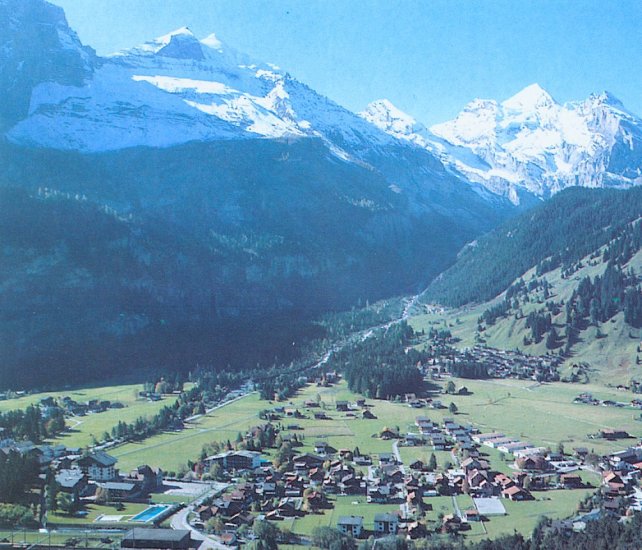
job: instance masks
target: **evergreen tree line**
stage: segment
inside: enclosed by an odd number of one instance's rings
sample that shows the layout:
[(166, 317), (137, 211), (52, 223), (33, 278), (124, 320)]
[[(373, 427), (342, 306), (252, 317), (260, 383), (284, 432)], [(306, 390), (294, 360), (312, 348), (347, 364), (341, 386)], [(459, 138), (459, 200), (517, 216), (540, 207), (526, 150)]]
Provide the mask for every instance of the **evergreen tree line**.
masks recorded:
[(7, 454), (0, 452), (0, 501), (7, 503), (19, 503), (23, 502), (26, 491), (38, 481), (39, 468), (39, 464), (37, 460), (30, 456), (22, 454), (16, 451), (12, 451)]
[(570, 330), (576, 331), (582, 328), (583, 322), (587, 320), (594, 325), (608, 321), (619, 312), (624, 311), (625, 322), (636, 328), (640, 328), (642, 324), (642, 301), (640, 297), (641, 290), (638, 281), (638, 277), (631, 271), (623, 272), (613, 261), (609, 261), (603, 276), (597, 276), (592, 280), (588, 276), (582, 279), (569, 300), (566, 304), (567, 324)]
[(388, 399), (408, 393), (416, 393), (423, 387), (423, 378), (416, 365), (422, 360), (423, 355), (413, 349), (406, 350), (414, 335), (412, 328), (404, 321), (381, 332), (374, 337), (349, 345), (332, 355), (326, 366), (330, 370), (334, 369), (343, 372), (351, 391), (363, 394), (371, 398)]
[(636, 512), (627, 522), (621, 522), (617, 516), (607, 516), (598, 520), (587, 522), (586, 529), (580, 532), (570, 531), (561, 531), (553, 527), (553, 523), (551, 519), (542, 518), (529, 538), (517, 533), (501, 536), (491, 540), (487, 539), (476, 542), (468, 542), (462, 537), (454, 536), (434, 535), (410, 541), (402, 537), (390, 537), (357, 541), (335, 529), (325, 527), (316, 529), (313, 534), (314, 545), (325, 550), (372, 550), (376, 545), (376, 550), (597, 550), (639, 550), (642, 537), (642, 514)]
[(453, 363), (450, 368), (452, 375), (460, 378), (475, 379), (484, 379), (489, 378), (487, 366), (479, 362), (471, 360), (466, 360), (459, 362)]
[(46, 438), (55, 436), (65, 430), (65, 420), (63, 410), (57, 407), (52, 407), (48, 418), (44, 418), (39, 407), (34, 405), (29, 405), (25, 410), (14, 410), (3, 413), (0, 413), (0, 428), (4, 428), (3, 435), (4, 438), (11, 438), (17, 440), (28, 440), (38, 444)]

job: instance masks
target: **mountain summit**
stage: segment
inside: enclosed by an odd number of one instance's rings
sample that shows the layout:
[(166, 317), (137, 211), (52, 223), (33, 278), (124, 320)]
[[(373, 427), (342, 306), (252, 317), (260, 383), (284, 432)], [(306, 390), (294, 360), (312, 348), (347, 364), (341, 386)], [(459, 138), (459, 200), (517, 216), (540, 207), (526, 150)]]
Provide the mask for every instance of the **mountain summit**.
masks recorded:
[[(642, 182), (642, 120), (626, 110), (620, 101), (609, 93), (591, 96), (585, 101), (560, 105), (539, 85), (533, 84), (501, 103), (491, 100), (474, 100), (453, 120), (430, 127), (433, 133), (455, 148), (448, 148), (441, 159), (471, 180), (481, 183), (494, 192), (510, 197), (518, 190), (525, 190), (539, 197), (547, 197), (567, 187), (577, 185), (588, 187), (628, 187)], [(473, 154), (477, 163), (461, 156), (461, 147)]]

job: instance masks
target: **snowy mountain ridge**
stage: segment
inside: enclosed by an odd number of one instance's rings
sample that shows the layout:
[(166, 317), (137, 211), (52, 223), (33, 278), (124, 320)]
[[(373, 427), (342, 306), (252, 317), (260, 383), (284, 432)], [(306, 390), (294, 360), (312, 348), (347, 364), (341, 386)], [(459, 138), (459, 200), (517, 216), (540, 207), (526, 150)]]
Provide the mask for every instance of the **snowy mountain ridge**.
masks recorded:
[(534, 83), (503, 102), (481, 99), (472, 100), (456, 118), (428, 129), (398, 109), (387, 100), (372, 102), (360, 115), (398, 139), (405, 139), (438, 154), (443, 162), (454, 171), (498, 194), (509, 197), (513, 202), (519, 202), (520, 193), (526, 192), (545, 198), (564, 188), (575, 185), (590, 187), (624, 187), (642, 183), (642, 120), (626, 109), (619, 100), (607, 92), (590, 96), (584, 101), (560, 105), (546, 90)]
[(183, 27), (151, 41), (100, 59), (90, 76), (80, 86), (48, 81), (38, 84), (32, 92), (28, 117), (18, 123), (7, 134), (11, 141), (19, 144), (85, 152), (98, 152), (138, 146), (165, 147), (193, 141), (237, 139), (319, 137), (341, 158), (352, 158), (343, 146), (364, 148), (366, 144), (390, 144), (393, 139), (366, 121), (292, 78), (274, 65), (257, 62), (225, 45), (213, 34), (200, 41), (188, 28)]

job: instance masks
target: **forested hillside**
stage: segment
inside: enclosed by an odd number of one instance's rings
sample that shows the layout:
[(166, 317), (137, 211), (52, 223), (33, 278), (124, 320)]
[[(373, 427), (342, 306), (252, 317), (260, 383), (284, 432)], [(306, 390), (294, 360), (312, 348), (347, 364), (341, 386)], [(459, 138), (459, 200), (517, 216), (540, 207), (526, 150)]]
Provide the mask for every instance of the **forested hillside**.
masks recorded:
[(435, 280), (425, 292), (424, 302), (436, 302), (450, 306), (458, 306), (472, 302), (483, 302), (493, 298), (503, 291), (517, 278), (532, 267), (539, 265), (539, 273), (559, 267), (567, 267), (615, 238), (625, 226), (642, 215), (642, 188), (637, 187), (626, 191), (614, 190), (571, 188), (560, 193), (541, 205), (504, 224), (487, 235), (466, 246), (459, 255), (458, 261)]
[[(434, 306), (423, 306), (426, 312), (411, 321), (416, 330), (447, 326), (462, 347), (482, 345), (503, 349), (519, 349), (534, 355), (555, 354), (563, 357), (566, 367), (564, 378), (570, 381), (586, 381), (589, 371), (591, 378), (605, 376), (611, 384), (616, 379), (624, 383), (642, 379), (642, 244), (642, 217), (638, 211), (638, 219), (627, 223), (626, 218), (637, 214), (633, 211), (640, 194), (627, 192), (617, 195), (631, 198), (630, 209), (623, 208), (623, 215), (601, 233), (609, 235), (605, 242), (578, 258), (564, 247), (558, 246), (561, 251), (534, 264), (513, 279), (490, 300), (442, 310)], [(495, 289), (501, 279), (496, 271), (491, 271), (470, 271), (470, 279), (480, 287)], [(570, 231), (569, 241), (580, 240), (586, 247), (592, 238), (599, 242), (605, 236), (596, 231), (589, 236)], [(504, 235), (505, 250), (497, 238), (493, 245), (496, 256), (502, 258), (512, 247), (511, 237)], [(524, 239), (525, 225), (521, 223), (520, 230)], [(540, 241), (539, 234), (535, 234), (533, 240)], [(482, 280), (479, 273), (487, 275), (487, 279)]]

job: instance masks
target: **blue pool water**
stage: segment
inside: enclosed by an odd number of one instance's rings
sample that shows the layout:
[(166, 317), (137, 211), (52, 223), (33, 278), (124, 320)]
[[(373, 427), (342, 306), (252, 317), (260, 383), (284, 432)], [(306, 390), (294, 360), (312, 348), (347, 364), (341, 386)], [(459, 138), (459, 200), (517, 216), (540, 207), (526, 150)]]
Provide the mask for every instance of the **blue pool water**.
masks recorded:
[(141, 522), (146, 523), (151, 521), (162, 514), (169, 508), (168, 506), (156, 505), (157, 506), (152, 506), (146, 509), (135, 516), (129, 521), (133, 522)]

